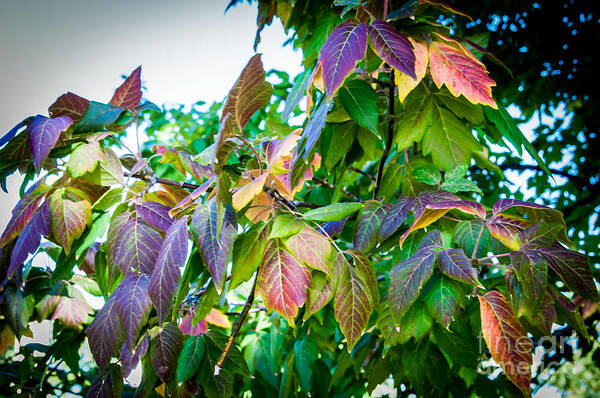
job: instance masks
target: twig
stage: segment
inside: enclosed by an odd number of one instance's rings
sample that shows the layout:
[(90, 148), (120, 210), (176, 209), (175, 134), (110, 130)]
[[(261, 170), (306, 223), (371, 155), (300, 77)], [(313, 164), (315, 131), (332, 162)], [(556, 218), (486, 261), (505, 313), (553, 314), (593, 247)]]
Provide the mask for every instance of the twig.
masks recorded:
[(360, 174), (372, 180), (373, 181), (375, 181), (375, 177), (364, 171), (355, 167), (349, 167), (349, 170)]
[[(373, 198), (376, 198), (381, 186), (381, 181), (383, 174), (385, 163), (390, 152), (393, 141), (394, 127), (395, 118), (390, 118), (388, 125), (388, 133), (385, 148), (380, 161), (377, 176), (375, 182), (375, 187), (374, 191)], [(394, 81), (394, 72), (393, 69), (390, 73), (390, 81), (392, 82), (392, 86), (389, 89), (389, 115), (392, 116), (395, 114), (394, 103), (395, 86)]]
[[(501, 254), (493, 255), (481, 258), (482, 259), (478, 259), (479, 263), (484, 262), (482, 261), (488, 260), (492, 258), (496, 258), (508, 256), (513, 253), (503, 253)], [(491, 265), (496, 266), (495, 264), (491, 264)]]
[(258, 271), (250, 292), (250, 293), (244, 306), (241, 312), (235, 322), (232, 331), (224, 348), (215, 366), (214, 370), (214, 374), (217, 375), (219, 374), (240, 330), (243, 323), (251, 307), (254, 300), (256, 286), (258, 278)]
[[(313, 176), (312, 180), (322, 185), (334, 190), (336, 189), (335, 186), (324, 180)], [(348, 192), (344, 189), (341, 189), (342, 193), (353, 200), (353, 201), (360, 202), (361, 200), (360, 198)]]

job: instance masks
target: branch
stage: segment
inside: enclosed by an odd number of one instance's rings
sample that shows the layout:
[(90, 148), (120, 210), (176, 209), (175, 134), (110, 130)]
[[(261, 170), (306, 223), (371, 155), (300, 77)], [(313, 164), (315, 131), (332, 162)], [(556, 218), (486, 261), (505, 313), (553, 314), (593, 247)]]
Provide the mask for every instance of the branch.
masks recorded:
[(375, 181), (375, 177), (374, 177), (370, 174), (362, 170), (355, 167), (349, 167), (349, 170), (360, 174), (372, 180), (373, 181)]
[(219, 374), (228, 355), (232, 347), (244, 321), (251, 307), (254, 300), (256, 286), (258, 278), (258, 270), (257, 272), (250, 293), (244, 306), (241, 312), (235, 322), (232, 331), (226, 344), (215, 366), (214, 370), (214, 374), (217, 375)]
[[(336, 189), (335, 186), (324, 180), (313, 176), (312, 180), (322, 185), (334, 190)], [(355, 195), (352, 194), (348, 192), (344, 189), (341, 189), (342, 193), (354, 201), (359, 202), (361, 201), (361, 199)]]
[[(393, 141), (395, 119), (391, 116), (388, 125), (388, 133), (385, 148), (380, 161), (378, 171), (375, 182), (375, 187), (374, 191), (373, 198), (376, 198), (381, 186), (381, 181), (386, 160), (389, 155)], [(393, 69), (390, 73), (390, 77), (391, 87), (389, 87), (389, 115), (392, 116), (395, 114), (394, 103), (395, 86), (394, 81), (394, 73)]]

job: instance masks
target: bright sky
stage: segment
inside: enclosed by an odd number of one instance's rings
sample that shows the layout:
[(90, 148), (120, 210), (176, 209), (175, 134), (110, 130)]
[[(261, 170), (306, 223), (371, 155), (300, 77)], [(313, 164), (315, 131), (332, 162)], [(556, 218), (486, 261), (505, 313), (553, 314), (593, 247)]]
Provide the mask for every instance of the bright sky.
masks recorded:
[[(114, 0), (92, 1), (70, 0), (3, 0), (0, 15), (0, 53), (3, 59), (0, 86), (2, 98), (0, 109), (0, 136), (27, 116), (39, 113), (47, 115), (47, 109), (62, 92), (71, 91), (92, 100), (108, 102), (114, 90), (122, 81), (121, 77), (142, 64), (142, 78), (146, 88), (145, 97), (157, 104), (191, 104), (201, 100), (209, 102), (224, 98), (245, 64), (253, 54), (252, 48), (256, 27), (256, 6), (251, 6), (244, 2), (224, 13), (228, 0), (179, 0), (168, 2), (161, 0)], [(289, 47), (282, 47), (285, 37), (281, 23), (277, 21), (264, 30), (258, 51), (262, 53), (266, 71), (273, 68), (287, 71), (293, 77), (301, 71), (301, 56)], [(18, 196), (19, 176), (9, 178), (9, 194), (0, 191), (0, 229), (4, 229)]]

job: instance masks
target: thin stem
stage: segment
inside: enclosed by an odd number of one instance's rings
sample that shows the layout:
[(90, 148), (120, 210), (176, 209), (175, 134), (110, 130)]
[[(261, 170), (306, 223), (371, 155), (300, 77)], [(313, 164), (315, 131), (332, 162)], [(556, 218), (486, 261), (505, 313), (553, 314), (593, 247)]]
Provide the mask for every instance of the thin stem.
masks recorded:
[(486, 228), (486, 224), (484, 221), (483, 223), (475, 243), (471, 258), (474, 259), (476, 258), (476, 255), (479, 244), (483, 233), (485, 228)]
[(375, 177), (364, 171), (355, 167), (350, 167), (349, 170), (360, 174), (374, 181), (375, 181)]
[[(322, 185), (334, 190), (336, 189), (335, 186), (324, 180), (313, 176), (312, 180)], [(348, 192), (344, 189), (342, 189), (342, 193), (348, 197), (355, 201), (360, 202), (361, 200), (360, 198)]]
[[(496, 258), (508, 256), (512, 254), (513, 253), (504, 253), (500, 254), (484, 257), (478, 260), (479, 262), (480, 263), (486, 260), (488, 260), (492, 258)], [(491, 264), (491, 265), (496, 266), (495, 264)]]
[[(380, 161), (378, 171), (375, 182), (375, 187), (374, 191), (373, 198), (376, 198), (378, 194), (380, 189), (383, 172), (386, 160), (389, 155), (393, 141), (395, 118), (390, 118), (388, 125), (388, 133), (385, 148)], [(390, 82), (392, 82), (392, 85), (389, 89), (389, 93), (388, 97), (389, 101), (389, 115), (392, 116), (395, 114), (394, 103), (395, 85), (393, 82), (395, 81), (394, 77), (394, 73), (393, 69), (390, 73)], [(386, 8), (387, 6), (387, 0), (386, 2)]]
[(243, 308), (241, 312), (235, 322), (232, 331), (226, 344), (215, 366), (214, 370), (214, 374), (217, 375), (219, 374), (240, 330), (243, 323), (251, 307), (254, 300), (256, 286), (258, 278), (258, 271), (252, 286), (251, 291)]
[(384, 5), (383, 16), (383, 20), (387, 20), (388, 10), (388, 0), (384, 0)]

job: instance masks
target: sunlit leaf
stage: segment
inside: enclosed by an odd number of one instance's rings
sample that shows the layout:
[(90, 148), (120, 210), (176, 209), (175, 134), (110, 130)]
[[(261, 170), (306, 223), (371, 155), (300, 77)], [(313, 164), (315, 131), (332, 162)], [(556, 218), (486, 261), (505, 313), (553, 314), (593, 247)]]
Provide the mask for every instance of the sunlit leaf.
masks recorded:
[(89, 202), (85, 200), (79, 200), (75, 201), (65, 197), (65, 190), (62, 188), (55, 191), (50, 198), (51, 211), (52, 215), (52, 236), (61, 244), (64, 249), (66, 254), (70, 253), (72, 243), (83, 234), (85, 229), (92, 219), (91, 206)]
[(310, 210), (304, 214), (304, 219), (310, 220), (328, 222), (335, 221), (339, 221), (355, 213), (363, 207), (363, 203), (353, 202), (344, 202), (342, 203), (336, 203)]
[(141, 66), (138, 66), (116, 90), (113, 96), (109, 102), (110, 105), (127, 109), (131, 109), (135, 108), (139, 105), (142, 96), (141, 85)]
[(33, 161), (36, 171), (40, 170), (44, 161), (57, 142), (61, 133), (71, 126), (73, 122), (71, 118), (67, 116), (63, 116), (54, 118), (48, 118), (38, 114), (27, 127), (27, 132), (33, 156)]
[(400, 102), (404, 102), (409, 93), (421, 82), (426, 73), (429, 60), (427, 46), (426, 44), (415, 40), (409, 37), (408, 39), (412, 46), (415, 59), (414, 68), (415, 76), (413, 77), (399, 71), (395, 73), (395, 83), (398, 89), (398, 95)]
[(375, 20), (369, 26), (368, 32), (371, 43), (375, 52), (381, 58), (391, 66), (399, 71), (416, 80), (417, 78), (415, 71), (415, 55), (413, 51), (413, 46), (406, 36), (397, 32), (395, 28), (390, 24), (382, 20)]
[(305, 265), (330, 275), (332, 274), (332, 268), (329, 263), (329, 259), (331, 252), (331, 245), (328, 239), (322, 234), (309, 226), (305, 226), (301, 231), (285, 240), (285, 245), (293, 256), (299, 261)]
[(132, 270), (140, 271), (146, 274), (151, 274), (155, 266), (159, 253), (162, 242), (162, 237), (159, 232), (150, 227), (139, 218), (129, 220), (124, 223), (120, 230), (112, 252), (112, 263), (119, 266), (125, 276)]
[(88, 100), (71, 92), (67, 92), (59, 97), (57, 99), (48, 109), (50, 116), (54, 118), (64, 116), (70, 117), (74, 123), (78, 123), (90, 104)]
[(145, 201), (140, 205), (136, 205), (136, 213), (149, 225), (162, 231), (166, 232), (173, 222), (173, 218), (169, 215), (170, 207), (153, 201)]

